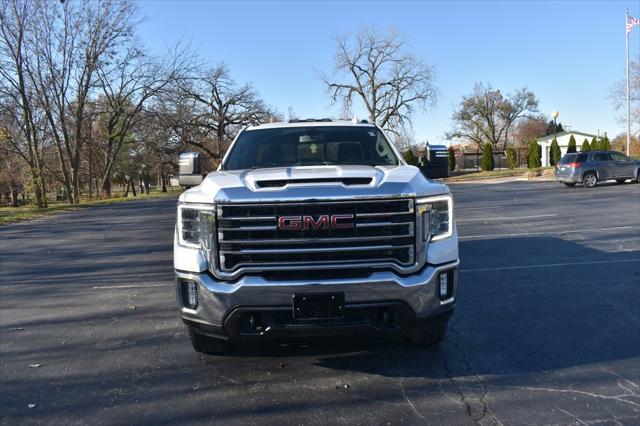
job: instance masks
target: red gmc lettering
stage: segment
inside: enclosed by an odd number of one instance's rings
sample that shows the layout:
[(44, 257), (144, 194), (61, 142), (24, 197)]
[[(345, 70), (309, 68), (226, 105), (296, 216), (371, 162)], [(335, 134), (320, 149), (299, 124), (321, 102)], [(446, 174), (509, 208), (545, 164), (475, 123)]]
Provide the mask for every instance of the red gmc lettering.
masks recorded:
[(342, 215), (320, 215), (316, 218), (310, 215), (300, 216), (282, 216), (278, 218), (278, 228), (284, 230), (290, 230), (327, 229), (331, 228), (336, 229), (344, 229), (353, 228), (354, 226), (353, 220), (354, 216), (353, 214), (344, 214)]
[(320, 215), (315, 222), (312, 216), (303, 216), (303, 229), (309, 229), (311, 228), (316, 229), (321, 229), (328, 228), (330, 222), (329, 215)]
[(278, 228), (288, 230), (298, 230), (302, 228), (302, 222), (300, 216), (281, 216), (278, 220)]
[(331, 218), (331, 227), (335, 229), (336, 228), (340, 229), (353, 228), (354, 226), (353, 220), (354, 214), (346, 214), (344, 215), (333, 215)]

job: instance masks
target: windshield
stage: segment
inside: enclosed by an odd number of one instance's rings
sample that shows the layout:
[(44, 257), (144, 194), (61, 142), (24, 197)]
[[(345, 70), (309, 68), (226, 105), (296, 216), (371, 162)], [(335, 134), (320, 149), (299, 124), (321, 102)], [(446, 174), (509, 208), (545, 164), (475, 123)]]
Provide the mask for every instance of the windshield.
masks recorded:
[(369, 126), (311, 126), (307, 127), (287, 127), (244, 131), (239, 135), (222, 167), (223, 170), (234, 170), (258, 168), (318, 165), (398, 165), (399, 163), (389, 144), (380, 130)]

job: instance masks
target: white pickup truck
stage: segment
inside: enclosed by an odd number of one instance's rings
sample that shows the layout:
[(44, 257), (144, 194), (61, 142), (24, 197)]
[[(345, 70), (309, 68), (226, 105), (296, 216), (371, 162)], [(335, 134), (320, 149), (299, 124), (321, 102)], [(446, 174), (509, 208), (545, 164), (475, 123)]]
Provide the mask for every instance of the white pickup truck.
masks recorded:
[(451, 195), (446, 185), (426, 179), (416, 167), (407, 165), (378, 126), (364, 121), (298, 120), (244, 128), (237, 136), (217, 171), (202, 177), (197, 153), (182, 154), (180, 161), (180, 184), (191, 187), (179, 199), (175, 232), (174, 255), (178, 304), (183, 322), (187, 325), (195, 351), (206, 353), (223, 352), (229, 339), (348, 334), (367, 332), (400, 332), (415, 344), (436, 345), (443, 339), (454, 304), (458, 277), (458, 242)]

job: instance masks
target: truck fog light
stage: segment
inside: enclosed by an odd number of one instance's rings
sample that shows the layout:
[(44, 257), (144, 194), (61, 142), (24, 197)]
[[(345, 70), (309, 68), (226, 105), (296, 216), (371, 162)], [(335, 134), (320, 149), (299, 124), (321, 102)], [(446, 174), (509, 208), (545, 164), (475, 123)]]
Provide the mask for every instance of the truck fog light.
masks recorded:
[(447, 271), (441, 272), (438, 279), (438, 295), (440, 300), (444, 300), (452, 298), (453, 288), (452, 290), (453, 282), (453, 274), (451, 270)]
[(196, 282), (184, 280), (185, 281), (181, 281), (182, 290), (182, 294), (183, 304), (188, 308), (192, 309), (196, 309), (198, 305), (198, 288)]

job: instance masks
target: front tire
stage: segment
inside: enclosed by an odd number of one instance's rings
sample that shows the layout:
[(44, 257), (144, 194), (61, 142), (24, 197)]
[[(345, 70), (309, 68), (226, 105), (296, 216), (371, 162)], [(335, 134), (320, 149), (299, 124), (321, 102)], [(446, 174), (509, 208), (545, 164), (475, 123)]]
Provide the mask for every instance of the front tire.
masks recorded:
[(201, 353), (208, 354), (219, 354), (225, 352), (229, 343), (225, 340), (208, 336), (198, 333), (189, 326), (189, 333), (192, 345), (194, 350)]
[(588, 172), (587, 174), (586, 172), (583, 178), (583, 183), (584, 187), (589, 188), (593, 188), (596, 186), (597, 182), (597, 178), (596, 174), (592, 172)]

